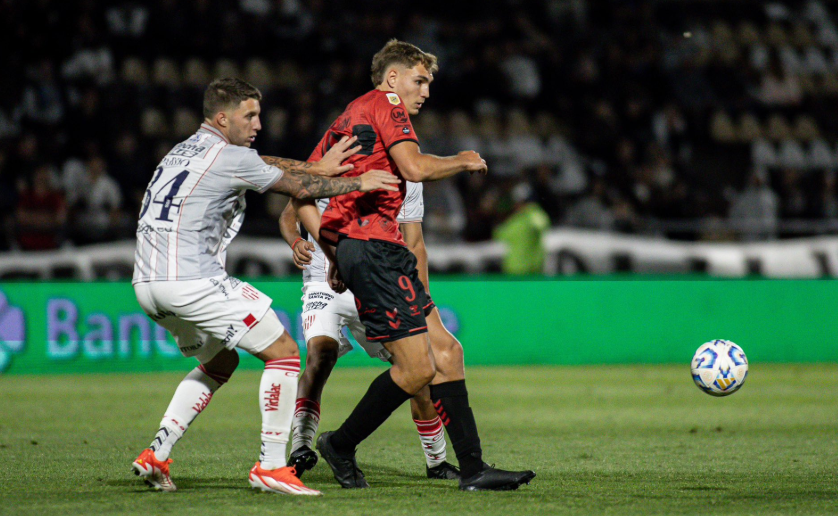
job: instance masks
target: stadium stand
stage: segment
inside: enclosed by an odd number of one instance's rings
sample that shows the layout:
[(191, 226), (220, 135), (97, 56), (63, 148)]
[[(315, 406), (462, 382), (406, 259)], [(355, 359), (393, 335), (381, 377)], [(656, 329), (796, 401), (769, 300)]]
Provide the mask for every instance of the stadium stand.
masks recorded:
[[(391, 36), (411, 41), (440, 56), (441, 66), (429, 104), (415, 121), (425, 152), (445, 154), (472, 147), (488, 159), (491, 173), (487, 178), (463, 177), (429, 199), (428, 240), (442, 248), (461, 242), (486, 242), (511, 209), (510, 187), (528, 180), (555, 227), (580, 227), (687, 241), (773, 239), (831, 234), (838, 221), (835, 169), (838, 162), (838, 126), (832, 114), (838, 106), (838, 32), (833, 4), (821, 1), (785, 2), (687, 0), (491, 2), (476, 12), (463, 4), (430, 0), (421, 15), (391, 2), (364, 0), (340, 7), (321, 2), (290, 2), (197, 0), (186, 6), (170, 0), (144, 2), (88, 0), (65, 4), (44, 1), (0, 3), (0, 42), (15, 51), (0, 54), (5, 77), (0, 86), (0, 251), (21, 252), (29, 247), (21, 238), (32, 222), (23, 206), (39, 174), (67, 206), (67, 217), (55, 216), (51, 239), (41, 239), (40, 248), (68, 249), (86, 242), (130, 241), (145, 185), (159, 157), (199, 122), (201, 93), (208, 80), (219, 75), (240, 75), (264, 91), (264, 127), (256, 146), (261, 153), (304, 159), (338, 109), (369, 87), (369, 58)], [(106, 229), (91, 235), (79, 230), (88, 208), (77, 194), (91, 185), (91, 163), (105, 164), (102, 175), (115, 181), (122, 198), (109, 212)], [(276, 237), (276, 219), (283, 201), (250, 196), (245, 234)], [(770, 230), (748, 231), (736, 217), (756, 201)], [(67, 45), (52, 45), (60, 37)]]

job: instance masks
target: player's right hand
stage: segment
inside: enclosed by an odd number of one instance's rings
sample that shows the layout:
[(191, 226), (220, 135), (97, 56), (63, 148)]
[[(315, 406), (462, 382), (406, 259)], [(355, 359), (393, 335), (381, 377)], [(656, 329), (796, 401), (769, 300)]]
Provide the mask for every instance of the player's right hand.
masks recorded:
[(351, 147), (357, 140), (356, 136), (349, 137), (344, 136), (326, 152), (319, 162), (315, 163), (310, 170), (313, 175), (318, 175), (330, 177), (339, 175), (353, 169), (355, 165), (340, 165), (343, 161), (360, 151), (362, 147), (359, 145)]
[(306, 240), (298, 240), (293, 249), (293, 260), (295, 265), (301, 270), (311, 263), (312, 257), (312, 253), (314, 252), (315, 248), (314, 244)]
[(458, 158), (463, 161), (466, 169), (470, 173), (477, 172), (481, 174), (487, 174), (488, 168), (485, 159), (482, 159), (478, 153), (474, 151), (462, 151), (458, 153)]
[(372, 170), (360, 176), (361, 183), (360, 192), (368, 192), (376, 190), (398, 191), (399, 189), (397, 185), (402, 182), (399, 178), (389, 172), (382, 170)]
[(329, 264), (328, 283), (330, 287), (334, 291), (338, 294), (341, 294), (347, 290), (347, 287), (343, 281), (341, 276), (336, 265), (330, 262)]

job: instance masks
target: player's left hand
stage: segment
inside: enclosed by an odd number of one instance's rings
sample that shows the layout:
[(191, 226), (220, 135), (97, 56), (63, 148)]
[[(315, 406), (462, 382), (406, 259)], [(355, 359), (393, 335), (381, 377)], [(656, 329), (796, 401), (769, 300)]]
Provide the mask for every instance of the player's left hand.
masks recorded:
[(328, 278), (329, 287), (337, 293), (340, 294), (346, 291), (347, 287), (343, 281), (336, 265), (330, 262)]
[(353, 169), (354, 165), (349, 164), (345, 165), (340, 165), (343, 161), (360, 151), (362, 147), (359, 145), (351, 147), (357, 140), (357, 136), (348, 137), (344, 136), (335, 144), (329, 149), (319, 162), (315, 163), (310, 170), (311, 174), (331, 177), (339, 175)]

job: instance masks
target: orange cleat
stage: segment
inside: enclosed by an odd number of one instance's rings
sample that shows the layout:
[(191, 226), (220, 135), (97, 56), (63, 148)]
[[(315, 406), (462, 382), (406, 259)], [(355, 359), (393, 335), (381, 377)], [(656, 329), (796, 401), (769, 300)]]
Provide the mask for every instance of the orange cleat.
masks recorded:
[(157, 490), (169, 492), (176, 491), (176, 487), (170, 478), (169, 469), (172, 460), (160, 461), (155, 457), (154, 452), (150, 449), (145, 449), (132, 464), (132, 469), (136, 475), (143, 479), (147, 485)]
[(294, 467), (285, 467), (269, 470), (261, 468), (261, 463), (257, 462), (250, 472), (249, 477), (249, 481), (252, 487), (265, 491), (277, 493), (296, 495), (322, 495), (319, 491), (306, 487), (296, 475), (296, 471)]

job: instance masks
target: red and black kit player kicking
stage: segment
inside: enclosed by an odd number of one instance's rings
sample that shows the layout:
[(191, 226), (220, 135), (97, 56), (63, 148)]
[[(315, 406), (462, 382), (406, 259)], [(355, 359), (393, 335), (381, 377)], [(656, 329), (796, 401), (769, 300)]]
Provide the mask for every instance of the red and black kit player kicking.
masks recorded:
[[(536, 475), (531, 471), (510, 472), (491, 467), (484, 462), (475, 420), (468, 401), (461, 349), (434, 349), (428, 337), (425, 310), (431, 302), (418, 276), (416, 258), (406, 247), (396, 219), (405, 197), (405, 185), (403, 181), (398, 192), (377, 191), (364, 194), (352, 193), (332, 198), (322, 216), (320, 237), (325, 253), (338, 266), (330, 269), (330, 281), (337, 290), (348, 287), (355, 295), (357, 308), (368, 340), (381, 342), (392, 355), (392, 367), (375, 379), (346, 421), (336, 431), (322, 433), (316, 447), (332, 469), (337, 480), (345, 488), (369, 487), (355, 459), (355, 448), (385, 421), (394, 410), (429, 383), (432, 400), (446, 427), (461, 469), (460, 488), (464, 490), (510, 490), (530, 481)], [(407, 181), (420, 182), (440, 180), (464, 171), (486, 173), (486, 162), (474, 151), (463, 151), (455, 156), (439, 157), (421, 153), (409, 116), (417, 114), (429, 95), (429, 86), (438, 67), (436, 57), (408, 43), (392, 40), (374, 56), (371, 69), (374, 89), (353, 101), (331, 126), (310, 158), (314, 162), (344, 136), (357, 136), (361, 150), (345, 162), (355, 166), (346, 176), (354, 176), (372, 169), (385, 169)]]

